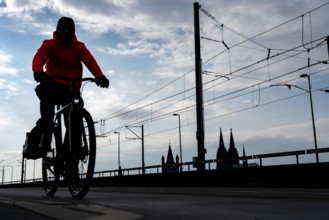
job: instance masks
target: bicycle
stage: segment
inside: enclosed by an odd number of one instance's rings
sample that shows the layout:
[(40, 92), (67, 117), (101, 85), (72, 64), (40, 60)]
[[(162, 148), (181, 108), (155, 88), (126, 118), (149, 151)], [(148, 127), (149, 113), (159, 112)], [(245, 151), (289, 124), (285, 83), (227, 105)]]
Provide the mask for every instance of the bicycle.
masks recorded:
[[(42, 173), (44, 192), (49, 196), (53, 196), (56, 192), (60, 184), (61, 180), (66, 179), (70, 193), (74, 198), (79, 199), (83, 198), (88, 193), (93, 176), (96, 158), (96, 138), (94, 124), (93, 120), (89, 112), (81, 106), (82, 99), (81, 99), (80, 95), (75, 95), (67, 105), (63, 106), (57, 105), (57, 110), (54, 117), (52, 135), (51, 148), (43, 158), (42, 163)], [(71, 89), (72, 95), (77, 88), (76, 83), (79, 82), (98, 82), (93, 78), (74, 79), (65, 77), (50, 77), (53, 78), (60, 78), (71, 82)], [(66, 127), (65, 135), (63, 139), (63, 132), (62, 117), (65, 120), (64, 113), (65, 111), (69, 112), (65, 123)]]

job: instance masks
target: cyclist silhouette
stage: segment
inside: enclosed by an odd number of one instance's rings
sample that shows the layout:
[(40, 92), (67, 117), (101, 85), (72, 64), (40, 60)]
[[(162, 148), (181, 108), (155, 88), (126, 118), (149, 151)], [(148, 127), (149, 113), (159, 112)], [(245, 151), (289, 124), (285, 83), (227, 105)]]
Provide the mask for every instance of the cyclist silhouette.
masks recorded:
[[(49, 149), (52, 136), (52, 126), (54, 115), (54, 109), (56, 104), (64, 105), (70, 102), (72, 96), (70, 88), (70, 82), (62, 79), (51, 79), (51, 76), (62, 76), (72, 78), (82, 78), (83, 71), (82, 62), (94, 76), (101, 88), (109, 88), (109, 81), (102, 72), (97, 62), (85, 45), (85, 44), (77, 40), (75, 33), (75, 24), (73, 19), (68, 17), (61, 17), (58, 21), (56, 31), (53, 32), (53, 38), (44, 40), (41, 46), (33, 58), (32, 64), (32, 68), (35, 80), (40, 83), (35, 89), (36, 93), (40, 100), (40, 110), (42, 121), (42, 125), (43, 133), (39, 147), (44, 156)], [(76, 93), (80, 93), (81, 82), (77, 87)], [(67, 111), (66, 116), (69, 115)]]

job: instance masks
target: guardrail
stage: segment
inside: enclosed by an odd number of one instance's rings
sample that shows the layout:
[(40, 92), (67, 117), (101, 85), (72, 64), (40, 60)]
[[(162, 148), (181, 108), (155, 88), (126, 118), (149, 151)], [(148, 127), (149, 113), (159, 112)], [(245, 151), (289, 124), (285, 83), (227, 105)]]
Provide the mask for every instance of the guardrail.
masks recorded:
[[(226, 160), (211, 159), (203, 161), (178, 163), (170, 166), (181, 167), (187, 167), (186, 171), (196, 170), (196, 165), (201, 163), (205, 164), (208, 170), (211, 170), (211, 164), (219, 162), (227, 162), (230, 160), (235, 160), (244, 161), (248, 163), (248, 160), (259, 160), (259, 166), (263, 166), (263, 159), (272, 158), (291, 156), (296, 156), (296, 164), (299, 164), (299, 156), (306, 155), (318, 153), (329, 153), (329, 148), (320, 148), (316, 150), (314, 149), (299, 150), (297, 151), (291, 151), (274, 153), (251, 155), (247, 156), (243, 156), (236, 158), (224, 159)], [(94, 178), (98, 178), (118, 176), (141, 175), (143, 172), (143, 167), (134, 167), (136, 168), (119, 169), (100, 171), (94, 172)], [(25, 183), (29, 183), (42, 182), (42, 178), (36, 178), (34, 179), (28, 179), (21, 181), (16, 181), (0, 182), (0, 185), (18, 184)], [(163, 165), (153, 165), (151, 166), (145, 166), (144, 168), (146, 174), (157, 173), (162, 173)], [(240, 167), (244, 167), (241, 164)]]
[[(173, 166), (181, 167), (187, 167), (187, 171), (191, 171), (191, 167), (195, 168), (197, 163), (203, 163), (207, 165), (208, 170), (211, 170), (211, 164), (219, 162), (228, 162), (229, 160), (233, 160), (246, 161), (248, 164), (248, 160), (252, 160), (259, 159), (259, 166), (263, 166), (263, 159), (269, 158), (273, 158), (291, 156), (296, 156), (296, 164), (299, 164), (299, 157), (303, 155), (319, 153), (329, 153), (329, 148), (321, 148), (316, 150), (312, 149), (294, 151), (280, 152), (276, 153), (260, 154), (255, 155), (243, 156), (237, 158), (233, 158), (221, 160), (215, 159), (211, 159), (203, 161), (178, 163)], [(100, 171), (94, 173), (94, 177), (101, 177), (114, 176), (129, 175), (133, 172), (139, 176), (142, 172), (143, 167), (137, 167), (118, 170), (120, 169)], [(151, 166), (145, 166), (144, 169), (149, 172), (144, 173), (152, 173), (153, 170), (157, 170), (153, 173), (162, 173), (163, 165), (153, 165)]]

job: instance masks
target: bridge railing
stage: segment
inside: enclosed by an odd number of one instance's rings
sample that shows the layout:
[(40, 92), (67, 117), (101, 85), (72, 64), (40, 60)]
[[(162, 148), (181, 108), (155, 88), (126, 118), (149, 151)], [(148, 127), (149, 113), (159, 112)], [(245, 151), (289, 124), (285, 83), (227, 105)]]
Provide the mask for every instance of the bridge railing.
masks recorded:
[[(196, 161), (198, 162), (192, 161), (193, 162), (176, 163), (174, 166), (186, 168), (182, 171), (189, 171), (196, 170), (195, 166), (199, 163), (202, 163), (206, 165), (206, 169), (209, 170), (213, 169), (212, 166), (222, 162), (228, 162), (234, 160), (240, 160), (240, 166), (233, 166), (236, 167), (244, 167), (243, 162), (245, 162), (248, 167), (248, 161), (253, 160), (259, 160), (259, 164), (249, 164), (249, 166), (263, 166), (263, 159), (291, 156), (296, 156), (296, 164), (300, 164), (300, 156), (318, 153), (329, 153), (329, 148), (321, 148), (316, 150), (312, 149), (292, 151), (273, 153), (252, 155), (246, 156), (241, 156), (237, 158), (223, 159), (211, 159), (203, 161)], [(142, 174), (143, 168), (141, 167), (134, 167), (136, 168), (119, 169), (100, 171), (94, 173), (94, 177), (101, 177), (127, 175), (138, 175)], [(145, 166), (144, 168), (146, 174), (157, 173), (162, 173), (162, 169), (167, 165), (154, 165), (150, 166)], [(242, 165), (241, 163), (242, 160)], [(174, 165), (169, 165), (172, 166)]]
[[(300, 160), (300, 156), (314, 154), (329, 153), (329, 148), (319, 148), (318, 150), (311, 149), (292, 151), (274, 153), (251, 155), (245, 156), (241, 156), (237, 158), (223, 159), (220, 160), (216, 159), (211, 159), (203, 161), (196, 161), (180, 163), (173, 164), (175, 165), (169, 165), (178, 167), (182, 166), (184, 172), (196, 170), (196, 165), (200, 163), (204, 163), (207, 170), (215, 169), (217, 163), (228, 162), (234, 160), (238, 160), (240, 163), (240, 165), (235, 165), (232, 167), (242, 167), (251, 166), (247, 161), (254, 160), (259, 160), (259, 164), (250, 164), (253, 166), (263, 166), (263, 160), (265, 159), (292, 156), (296, 156), (296, 164), (299, 164)], [(137, 167), (133, 168), (119, 169), (100, 171), (94, 172), (94, 178), (110, 177), (117, 176), (142, 175), (143, 171), (143, 167)], [(144, 166), (145, 174), (159, 173), (163, 173), (163, 169), (168, 165), (154, 165), (150, 166)], [(16, 184), (25, 183), (30, 183), (41, 182), (43, 178), (36, 178), (32, 179), (27, 179), (16, 181), (0, 182), (0, 185)]]

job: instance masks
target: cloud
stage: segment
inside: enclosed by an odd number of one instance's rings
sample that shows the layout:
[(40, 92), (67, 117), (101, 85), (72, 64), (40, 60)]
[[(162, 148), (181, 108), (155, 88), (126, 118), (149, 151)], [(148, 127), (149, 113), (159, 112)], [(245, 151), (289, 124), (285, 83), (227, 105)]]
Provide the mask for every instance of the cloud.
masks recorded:
[[(33, 25), (43, 35), (49, 35), (53, 29), (55, 21), (39, 19), (38, 18), (46, 9), (59, 14), (73, 17), (79, 27), (93, 34), (104, 34), (110, 31), (118, 34), (128, 41), (126, 42), (120, 42), (114, 47), (108, 47), (105, 51), (111, 55), (130, 56), (156, 58), (159, 65), (170, 65), (178, 67), (182, 66), (184, 67), (193, 65), (192, 58), (193, 48), (192, 19), (187, 23), (186, 17), (192, 18), (192, 4), (190, 1), (171, 2), (172, 1), (160, 1), (155, 4), (151, 4), (147, 1), (143, 2), (125, 1), (97, 1), (93, 2), (87, 1), (41, 1), (37, 3), (28, 0), (24, 1), (10, 1), (3, 12), (8, 15), (12, 14), (29, 24), (28, 26)], [(187, 53), (186, 48), (192, 48)], [(174, 7), (169, 3), (176, 3)], [(185, 10), (189, 6), (191, 10)], [(91, 13), (93, 16), (85, 16)], [(25, 17), (18, 17), (24, 15)]]
[(134, 56), (141, 57), (146, 56), (150, 58), (151, 58), (164, 55), (164, 51), (160, 49), (160, 45), (154, 42), (148, 42), (142, 39), (141, 39), (137, 41), (131, 41), (131, 40), (126, 43), (121, 43), (117, 44), (116, 48), (108, 48), (107, 53), (112, 54), (110, 55), (130, 56)]
[(1, 0), (0, 3), (0, 7), (7, 7), (5, 0)]
[[(13, 113), (15, 110), (9, 107), (8, 103), (7, 106), (2, 106), (0, 113), (1, 120), (0, 123), (0, 134), (2, 134), (0, 142), (1, 150), (3, 154), (7, 151), (13, 151), (19, 149), (21, 149), (21, 147), (24, 143), (25, 133), (26, 132), (25, 127), (22, 123), (22, 120), (21, 120)], [(4, 103), (1, 104), (4, 105)]]
[(15, 68), (11, 67), (12, 56), (5, 52), (0, 50), (0, 75), (15, 75), (17, 74), (17, 70)]
[(0, 50), (0, 99), (4, 99), (8, 100), (12, 97), (16, 96), (18, 94), (19, 90), (16, 83), (8, 78), (11, 77), (17, 77), (17, 69), (11, 66), (12, 64), (12, 56), (5, 52)]
[(0, 8), (0, 13), (2, 16), (5, 15), (9, 17), (21, 20), (24, 23), (34, 21), (34, 18), (33, 13), (37, 13), (41, 12), (47, 8), (52, 8), (52, 1), (41, 1), (25, 0), (19, 1), (21, 0), (5, 0), (3, 5), (5, 6), (1, 7)]
[[(145, 134), (159, 133), (147, 136), (146, 146), (165, 154), (168, 148), (168, 140), (172, 141), (173, 149), (177, 138), (177, 118), (171, 117), (158, 120), (153, 120), (156, 116), (174, 112), (194, 104), (194, 49), (193, 0), (165, 0), (157, 1), (141, 0), (137, 1), (125, 0), (73, 0), (69, 1), (63, 0), (8, 0), (0, 4), (1, 28), (11, 33), (16, 46), (15, 37), (24, 37), (30, 45), (39, 44), (45, 34), (50, 36), (60, 16), (69, 16), (75, 19), (78, 33), (86, 42), (92, 52), (96, 49), (95, 58), (100, 54), (99, 64), (108, 70), (111, 85), (108, 90), (88, 85), (83, 93), (85, 104), (96, 122), (120, 110), (125, 111), (132, 110), (188, 89), (190, 90), (170, 99), (106, 121), (105, 125), (97, 131), (111, 131), (129, 122), (141, 119), (152, 119), (145, 123)], [(282, 121), (275, 123), (273, 118), (261, 116), (261, 110), (251, 111), (246, 114), (233, 114), (228, 117), (215, 117), (221, 115), (225, 115), (245, 107), (254, 105), (258, 96), (258, 83), (269, 78), (268, 67), (266, 61), (264, 68), (248, 73), (248, 78), (239, 77), (234, 79), (219, 78), (212, 83), (215, 77), (203, 75), (204, 82), (210, 81), (205, 87), (204, 101), (223, 96), (222, 99), (207, 102), (205, 106), (206, 119), (214, 116), (214, 119), (205, 121), (206, 131), (206, 142), (218, 147), (219, 126), (233, 127), (236, 143), (240, 148), (244, 142), (248, 150), (253, 146), (254, 152), (263, 152), (262, 144), (268, 146), (267, 151), (285, 150), (283, 146), (292, 147), (286, 150), (294, 149), (302, 142), (312, 144), (312, 132), (310, 122), (293, 123), (293, 120), (285, 121), (287, 112), (275, 114)], [(305, 1), (256, 1), (201, 1), (201, 5), (225, 25), (250, 37), (324, 3), (324, 1), (309, 2)], [(30, 68), (30, 58), (11, 55), (2, 51), (0, 55), (0, 96), (5, 95), (6, 99), (18, 94), (33, 90), (29, 81), (19, 78), (19, 72)], [(267, 49), (253, 43), (236, 47), (204, 65), (202, 69), (226, 74), (267, 56)], [(6, 130), (13, 130), (11, 123), (15, 124), (17, 117), (24, 118), (20, 123), (22, 129), (18, 145), (16, 137), (10, 137), (10, 142), (1, 142), (1, 145), (21, 147), (26, 130), (34, 123), (33, 119), (26, 119), (26, 110), (38, 115), (38, 100), (31, 104), (31, 100), (20, 98), (20, 104), (11, 102), (12, 109), (1, 110), (0, 116), (7, 119), (1, 122), (2, 133), (7, 135)], [(276, 48), (285, 49), (301, 43), (301, 19), (291, 25), (254, 40), (271, 48), (274, 55)], [(196, 153), (195, 128), (195, 108), (181, 111), (183, 130), (184, 160), (189, 162)], [(221, 41), (222, 37), (230, 47), (244, 39), (227, 30), (222, 31), (210, 18), (201, 13), (201, 34)], [(201, 40), (203, 62), (226, 49), (223, 44)], [(318, 18), (316, 13), (312, 13), (313, 29), (314, 38), (326, 33), (327, 9)], [(301, 62), (304, 66), (308, 58), (301, 57), (298, 64), (284, 62), (269, 66), (271, 76), (297, 68)], [(128, 142), (122, 150), (128, 162), (139, 152), (140, 141)], [(325, 134), (327, 121), (317, 120), (319, 140), (322, 144), (328, 142)], [(247, 91), (256, 91), (242, 97), (229, 99), (242, 93), (228, 94), (238, 89), (244, 88), (253, 84), (257, 85)], [(173, 81), (187, 72), (192, 71), (140, 102), (136, 102), (169, 81)], [(261, 92), (261, 100), (270, 101), (284, 96), (274, 92), (269, 95)], [(98, 140), (101, 146), (108, 146), (109, 139)], [(23, 82), (30, 86), (29, 90), (18, 84)], [(275, 105), (271, 110), (265, 109), (271, 112), (278, 111)], [(16, 112), (21, 107), (24, 106), (24, 112)], [(107, 156), (113, 156), (113, 145), (111, 151)], [(12, 65), (17, 56), (17, 66)], [(251, 71), (247, 69), (234, 75)], [(216, 155), (208, 153), (212, 160)], [(160, 153), (155, 162), (160, 162)], [(228, 97), (228, 102), (220, 102)], [(134, 164), (140, 165), (134, 158)], [(13, 46), (13, 50), (21, 52)], [(324, 54), (327, 58), (327, 49)], [(316, 79), (313, 85), (317, 86)]]
[[(239, 134), (240, 139), (246, 142), (252, 140), (254, 141), (258, 139), (260, 140), (269, 139), (274, 139), (281, 140), (279, 139), (295, 140), (299, 142), (307, 142), (312, 143), (314, 139), (313, 140), (312, 126), (311, 121), (309, 122), (301, 122), (297, 123), (283, 124), (266, 128), (260, 129), (253, 129), (241, 131)], [(321, 140), (321, 143), (327, 143), (329, 140), (326, 134), (325, 134), (327, 123), (329, 123), (329, 118), (323, 118), (315, 122), (316, 124), (318, 139)]]

